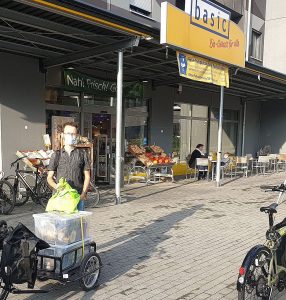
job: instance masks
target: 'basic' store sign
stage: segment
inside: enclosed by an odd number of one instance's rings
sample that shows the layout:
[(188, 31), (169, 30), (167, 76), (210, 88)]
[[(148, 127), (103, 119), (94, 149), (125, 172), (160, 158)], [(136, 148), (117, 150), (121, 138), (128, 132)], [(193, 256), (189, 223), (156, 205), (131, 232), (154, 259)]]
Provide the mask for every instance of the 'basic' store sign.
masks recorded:
[(186, 0), (185, 12), (167, 2), (161, 3), (161, 28), (160, 43), (172, 47), (176, 50), (199, 55), (199, 56), (226, 64), (241, 67), (245, 67), (245, 39), (244, 34), (237, 24), (230, 20), (230, 12), (219, 6), (207, 0)]

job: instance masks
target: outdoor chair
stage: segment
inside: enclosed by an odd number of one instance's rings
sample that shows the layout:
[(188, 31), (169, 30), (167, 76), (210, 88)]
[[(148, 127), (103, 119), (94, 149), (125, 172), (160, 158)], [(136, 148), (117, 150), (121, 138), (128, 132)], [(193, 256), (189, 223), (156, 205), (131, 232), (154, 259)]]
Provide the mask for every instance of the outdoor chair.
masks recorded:
[(203, 172), (207, 174), (206, 175), (207, 179), (209, 179), (209, 159), (207, 158), (197, 158), (196, 161), (196, 165), (195, 170), (196, 168), (195, 177), (194, 176), (195, 180), (198, 174), (199, 176), (199, 172)]
[(276, 154), (269, 154), (269, 166), (270, 170), (273, 170), (273, 172), (276, 172), (277, 170), (278, 156), (280, 155)]
[(250, 171), (252, 176), (253, 170), (253, 168), (255, 159), (254, 159), (252, 154), (246, 154), (248, 164), (248, 168)]
[(238, 173), (242, 172), (243, 176), (248, 177), (248, 161), (247, 156), (242, 156), (244, 157), (237, 157), (236, 159), (235, 174), (235, 178)]
[(234, 156), (229, 156), (229, 161), (226, 165), (222, 166), (221, 165), (222, 173), (222, 177), (226, 176), (230, 176), (231, 178), (232, 180), (232, 178), (235, 174), (236, 162), (236, 157)]
[(195, 178), (196, 174), (196, 170), (190, 167), (188, 163), (188, 162), (187, 158), (186, 161), (182, 161), (179, 163), (184, 164), (186, 165), (186, 169), (185, 178), (188, 179), (188, 175), (190, 175), (190, 180), (192, 177), (192, 175), (193, 173)]
[(257, 161), (253, 167), (255, 170), (256, 168), (256, 174), (259, 174), (259, 172), (264, 175), (266, 175), (266, 172), (269, 168), (269, 156), (259, 156)]
[(286, 154), (279, 154), (278, 156), (277, 167), (277, 171), (282, 170), (282, 171), (286, 171)]

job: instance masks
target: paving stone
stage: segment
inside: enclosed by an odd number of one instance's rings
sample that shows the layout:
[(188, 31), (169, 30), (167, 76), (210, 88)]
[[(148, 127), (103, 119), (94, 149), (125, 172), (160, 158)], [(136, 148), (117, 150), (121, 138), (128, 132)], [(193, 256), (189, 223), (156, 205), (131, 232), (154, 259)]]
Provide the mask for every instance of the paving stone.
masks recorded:
[[(263, 184), (278, 184), (284, 181), (285, 173), (279, 173), (271, 175), (241, 178), (228, 183), (220, 188), (216, 188), (213, 182), (193, 182), (189, 180), (183, 180), (173, 184), (168, 182), (147, 186), (137, 183), (126, 186), (123, 192), (123, 199), (133, 199), (120, 205), (114, 205), (114, 191), (107, 189), (102, 190), (103, 201), (99, 207), (92, 210), (93, 214), (90, 229), (93, 238), (96, 242), (103, 264), (99, 290), (86, 293), (82, 291), (77, 283), (62, 285), (53, 281), (35, 283), (38, 287), (50, 290), (49, 294), (37, 295), (11, 295), (9, 299), (22, 300), (75, 299), (120, 300), (124, 299), (137, 300), (187, 300), (191, 299), (198, 300), (237, 300), (236, 283), (238, 270), (248, 250), (255, 245), (264, 243), (268, 223), (267, 216), (259, 211), (259, 207), (274, 202), (277, 194), (265, 193), (258, 187)], [(1, 216), (11, 225), (15, 225), (19, 220), (33, 230), (33, 221), (32, 214), (41, 212), (41, 208), (34, 204), (28, 202), (25, 206), (15, 209), (11, 216)], [(282, 220), (286, 213), (286, 205), (281, 205), (278, 210), (277, 221)], [(286, 299), (286, 293), (282, 292), (272, 300)]]

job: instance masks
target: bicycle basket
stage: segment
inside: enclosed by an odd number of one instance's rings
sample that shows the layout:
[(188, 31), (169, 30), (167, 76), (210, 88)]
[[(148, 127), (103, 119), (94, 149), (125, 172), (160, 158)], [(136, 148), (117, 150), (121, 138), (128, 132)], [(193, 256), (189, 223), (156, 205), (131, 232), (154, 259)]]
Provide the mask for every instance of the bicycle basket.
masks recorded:
[(28, 283), (28, 288), (33, 288), (36, 279), (37, 271), (37, 254), (39, 250), (48, 248), (50, 244), (48, 244), (34, 235), (27, 227), (20, 223), (9, 233), (9, 235), (4, 239), (1, 260), (1, 276), (4, 283), (8, 285), (17, 284)]

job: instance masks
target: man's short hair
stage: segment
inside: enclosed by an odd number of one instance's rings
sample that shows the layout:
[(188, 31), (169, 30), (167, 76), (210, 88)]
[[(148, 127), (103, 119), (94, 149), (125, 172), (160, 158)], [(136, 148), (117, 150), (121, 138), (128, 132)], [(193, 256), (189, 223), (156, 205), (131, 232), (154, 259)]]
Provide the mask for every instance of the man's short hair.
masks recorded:
[(78, 124), (75, 122), (67, 122), (63, 124), (62, 128), (63, 132), (65, 128), (67, 126), (75, 127), (78, 131)]
[(195, 147), (198, 148), (205, 146), (202, 144), (199, 144)]

